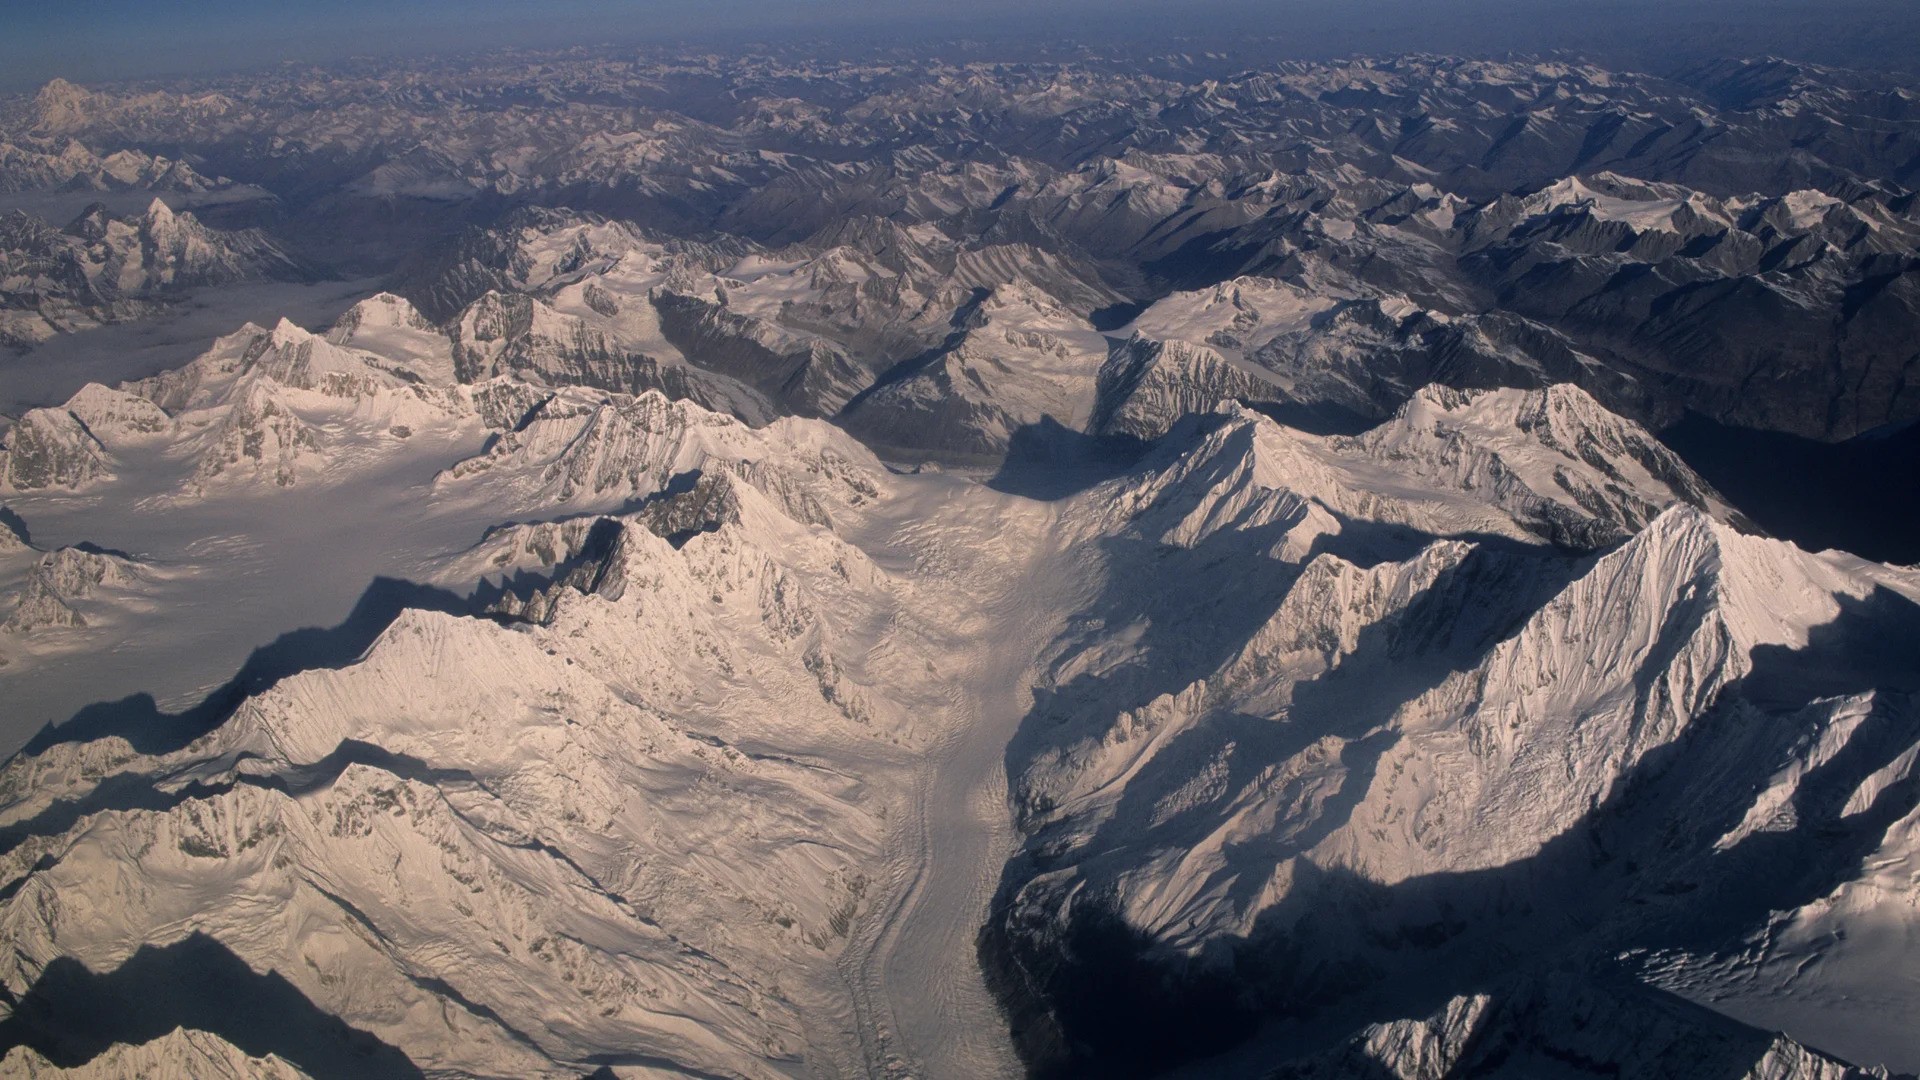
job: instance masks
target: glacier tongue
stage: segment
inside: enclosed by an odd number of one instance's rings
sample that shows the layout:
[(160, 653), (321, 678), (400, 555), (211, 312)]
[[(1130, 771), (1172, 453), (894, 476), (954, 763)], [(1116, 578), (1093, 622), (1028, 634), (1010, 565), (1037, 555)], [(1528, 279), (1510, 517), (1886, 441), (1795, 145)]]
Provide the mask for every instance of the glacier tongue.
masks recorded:
[[(1415, 1076), (1474, 1060), (1490, 1030), (1546, 1059), (1733, 1063), (1764, 1076), (1841, 1076), (1828, 1058), (1655, 998), (1635, 979), (1892, 1059), (1910, 1047), (1831, 1024), (1866, 967), (1830, 942), (1904, 922), (1915, 796), (1913, 572), (1763, 539), (1649, 434), (1572, 386), (1480, 391), (1427, 387), (1367, 432), (1316, 435), (1232, 402), (1214, 406), (1154, 370), (1253, 378), (1245, 356), (1284, 339), (1285, 301), (1244, 286), (1202, 304), (1196, 325), (1260, 303), (1276, 309), (1203, 347), (1180, 342), (1177, 304), (1139, 320), (1168, 338), (1103, 346), (1041, 286), (1051, 270), (1019, 250), (991, 253), (1027, 277), (986, 295), (932, 363), (858, 398), (848, 359), (753, 321), (798, 269), (754, 255), (720, 270), (667, 259), (624, 232), (586, 230), (562, 249), (538, 232), (517, 272), (546, 283), (547, 300), (481, 291), (445, 336), (402, 299), (374, 296), (319, 336), (289, 324), (241, 329), (183, 369), (28, 414), (9, 434), (8, 468), (48, 482), (14, 487), (8, 503), (56, 537), (94, 520), (96, 491), (125, 493), (147, 512), (232, 522), (225, 549), (158, 528), (136, 558), (76, 545), (6, 553), (10, 669), (40, 679), (66, 640), (121, 648), (202, 574), (299, 573), (298, 554), (249, 563), (263, 506), (349, 507), (360, 485), (392, 479), (418, 522), (370, 538), (366, 564), (418, 580), (305, 664), (275, 653), (198, 712), (50, 731), (0, 769), (0, 979), (14, 999), (99, 1003), (119, 979), (273, 978), (284, 1023), (330, 1017), (340, 1038), (448, 1075), (572, 1075), (601, 1066), (737, 1074), (987, 1075), (1052, 1061), (1180, 1063), (1145, 1021), (1174, 1022), (1320, 1076), (1362, 1059)], [(591, 370), (674, 328), (782, 356), (815, 403), (849, 402), (849, 425), (934, 422), (958, 445), (990, 450), (1047, 415), (1155, 440), (1120, 474), (1045, 500), (935, 470), (897, 472), (837, 425), (753, 412), (738, 379), (707, 403)], [(115, 1052), (146, 1067), (279, 1068), (227, 1030), (192, 1025)], [(1658, 1046), (1542, 1035), (1541, 1014), (1674, 1035)], [(1497, 978), (1545, 965), (1603, 970), (1625, 989), (1577, 980), (1496, 993)], [(1791, 962), (1823, 960), (1819, 999), (1777, 1015)], [(632, 290), (658, 272), (684, 290), (656, 329)], [(15, 1011), (49, 1068), (71, 1032)], [(844, 284), (866, 264), (814, 251), (805, 273)], [(292, 1043), (271, 1049), (291, 1071), (321, 1060)], [(1283, 1020), (1311, 1004), (1325, 1013), (1317, 1036)]]
[[(889, 1056), (952, 1053), (1001, 1072), (990, 1000), (974, 975), (969, 1045), (942, 1051), (939, 1022), (889, 1013), (888, 980), (968, 977), (971, 936), (959, 932), (908, 976), (890, 968), (878, 924), (975, 925), (985, 905), (916, 917), (926, 893), (908, 892), (917, 762), (957, 733), (956, 703), (975, 691), (968, 661), (997, 623), (968, 613), (982, 572), (949, 581), (943, 569), (988, 548), (953, 546), (984, 489), (940, 476), (893, 477), (847, 436), (818, 422), (784, 421), (760, 430), (659, 396), (586, 398), (572, 418), (554, 401), (521, 434), (624, 410), (620, 440), (573, 433), (554, 444), (618, 446), (591, 475), (629, 477), (618, 490), (577, 489), (604, 510), (569, 520), (505, 526), (443, 565), (449, 582), (505, 576), (495, 619), (406, 609), (355, 662), (291, 675), (250, 697), (216, 730), (159, 755), (136, 754), (123, 738), (51, 743), (6, 768), (7, 936), (23, 944), (4, 980), (28, 994), (64, 962), (107, 973), (146, 963), (135, 949), (210, 950), (224, 964), (283, 975), (303, 999), (427, 1068), (479, 1075), (572, 1075), (601, 1061), (751, 1076), (785, 1075), (799, 1064), (844, 1073)], [(137, 876), (100, 890), (79, 884), (124, 852), (137, 851)], [(993, 864), (967, 861), (946, 872), (983, 891)], [(472, 493), (504, 513), (512, 486)], [(990, 731), (978, 760), (998, 763)], [(993, 497), (1018, 524), (1017, 499)], [(471, 474), (492, 485), (511, 468)], [(1003, 858), (988, 844), (969, 859)]]

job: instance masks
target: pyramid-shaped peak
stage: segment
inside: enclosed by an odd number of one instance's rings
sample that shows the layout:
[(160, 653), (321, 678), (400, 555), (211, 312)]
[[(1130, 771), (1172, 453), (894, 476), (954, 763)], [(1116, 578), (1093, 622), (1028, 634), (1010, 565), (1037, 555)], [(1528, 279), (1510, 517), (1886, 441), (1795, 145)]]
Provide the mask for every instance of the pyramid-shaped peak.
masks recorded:
[(353, 329), (378, 326), (391, 327), (431, 328), (431, 324), (408, 299), (390, 292), (380, 292), (361, 300), (341, 315), (335, 324), (336, 328)]
[(289, 318), (283, 316), (276, 323), (270, 335), (274, 347), (284, 347), (301, 344), (311, 339), (313, 335), (292, 322)]
[(84, 88), (61, 77), (55, 76), (47, 81), (36, 94), (36, 101), (42, 102), (68, 99), (78, 95), (84, 96), (91, 93)]

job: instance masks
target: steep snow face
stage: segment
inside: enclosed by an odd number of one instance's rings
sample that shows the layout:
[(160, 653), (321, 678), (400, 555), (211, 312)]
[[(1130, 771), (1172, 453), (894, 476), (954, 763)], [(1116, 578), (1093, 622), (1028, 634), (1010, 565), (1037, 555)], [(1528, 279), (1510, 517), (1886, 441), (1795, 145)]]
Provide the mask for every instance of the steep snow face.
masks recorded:
[(910, 452), (996, 459), (1005, 453), (1017, 431), (1049, 420), (1074, 431), (1085, 427), (1092, 409), (1096, 373), (1108, 354), (1106, 340), (1060, 301), (1033, 287), (1017, 284), (997, 287), (974, 303), (965, 330), (957, 331), (923, 369), (881, 386), (857, 401), (844, 417), (848, 426), (880, 444)]
[[(874, 885), (892, 745), (913, 730), (907, 713), (869, 687), (868, 650), (887, 638), (903, 649), (886, 574), (820, 526), (796, 521), (744, 481), (724, 480), (724, 500), (696, 489), (614, 522), (618, 535), (586, 573), (546, 587), (511, 625), (424, 612), (404, 613), (354, 666), (287, 678), (202, 741), (164, 758), (121, 761), (115, 773), (168, 791), (171, 777), (195, 776), (192, 796), (158, 809), (109, 809), (66, 836), (60, 867), (36, 869), (1, 917), (30, 946), (6, 977), (23, 992), (58, 955), (110, 972), (127, 960), (129, 943), (169, 946), (189, 934), (209, 935), (256, 970), (280, 971), (320, 1007), (402, 1049), (420, 1066), (478, 1074), (571, 1075), (614, 1046), (638, 1060), (735, 1075), (772, 1076), (833, 1047), (834, 1033), (801, 1022), (832, 998), (833, 960)], [(117, 888), (112, 905), (63, 903), (107, 851), (142, 849), (143, 880)], [(11, 789), (40, 803), (54, 792), (41, 782)], [(59, 798), (83, 798), (92, 782), (74, 775)], [(676, 515), (661, 504), (680, 497), (699, 504)]]
[(568, 389), (542, 402), (515, 430), (502, 434), (485, 453), (458, 463), (435, 479), (436, 489), (453, 498), (486, 500), (501, 505), (529, 509), (573, 505), (616, 506), (664, 489), (672, 479), (714, 469), (738, 475), (756, 485), (802, 520), (826, 522), (831, 504), (859, 505), (879, 494), (870, 477), (882, 469), (869, 451), (846, 435), (821, 423), (785, 419), (757, 432), (734, 420), (652, 391), (633, 397)]
[(1190, 547), (1225, 529), (1272, 528), (1276, 549), (1297, 558), (1323, 535), (1339, 534), (1348, 523), (1383, 525), (1434, 536), (1489, 534), (1589, 550), (1627, 535), (1665, 507), (1684, 503), (1730, 519), (1732, 513), (1698, 477), (1643, 429), (1605, 410), (1576, 388), (1561, 386), (1541, 391), (1459, 392), (1436, 387), (1421, 392), (1397, 417), (1356, 438), (1315, 436), (1274, 422), (1234, 403), (1176, 429), (1153, 459), (1165, 466), (1105, 486), (1103, 501), (1090, 503), (1090, 529), (1148, 529), (1157, 539)]
[(1599, 406), (1587, 393), (1568, 383), (1537, 390), (1461, 391), (1433, 385), (1420, 391), (1389, 422), (1337, 446), (1446, 491), (1477, 492), (1548, 538), (1586, 547), (1638, 531), (1667, 506), (1682, 502), (1729, 520), (1734, 513), (1689, 468), (1647, 431)]
[[(880, 979), (886, 953), (868, 963), (876, 936), (906, 905), (912, 786), (921, 754), (948, 737), (986, 622), (933, 560), (956, 557), (940, 538), (974, 517), (958, 504), (932, 535), (923, 509), (975, 489), (940, 477), (893, 478), (850, 437), (820, 422), (784, 421), (760, 430), (654, 394), (594, 403), (625, 411), (624, 469), (662, 482), (602, 492), (621, 512), (506, 526), (426, 569), (455, 589), (487, 576), (488, 617), (405, 611), (356, 660), (279, 679), (194, 743), (137, 754), (123, 737), (50, 744), (4, 769), (0, 861), (12, 868), (0, 921), (31, 945), (0, 978), (29, 995), (59, 962), (106, 974), (144, 969), (138, 950), (198, 950), (250, 970), (279, 972), (311, 1005), (434, 1072), (572, 1076), (605, 1063), (745, 1076), (789, 1076), (797, 1067), (844, 1075), (865, 1066), (878, 1018), (851, 1003), (840, 961), (859, 939), (858, 980)], [(109, 886), (95, 875), (130, 850), (139, 873)], [(963, 976), (972, 962), (969, 936), (935, 958)], [(512, 487), (481, 488), (493, 514), (509, 513)], [(850, 536), (883, 553), (884, 570)]]
[[(1131, 870), (1117, 883), (1116, 909), (1131, 923), (1189, 951), (1220, 934), (1248, 935), (1256, 918), (1288, 892), (1296, 856), (1389, 886), (1422, 874), (1482, 869), (1522, 861), (1571, 828), (1650, 752), (1677, 739), (1726, 686), (1749, 674), (1752, 654), (1769, 646), (1805, 647), (1809, 630), (1841, 614), (1840, 597), (1865, 598), (1879, 581), (1776, 543), (1739, 536), (1687, 507), (1670, 511), (1623, 547), (1601, 558), (1482, 658), (1368, 725), (1343, 732), (1302, 711), (1303, 684), (1339, 685), (1331, 671), (1369, 662), (1372, 640), (1388, 627), (1416, 638), (1439, 628), (1406, 623), (1439, 608), (1464, 638), (1498, 627), (1466, 619), (1468, 597), (1447, 594), (1471, 568), (1469, 545), (1437, 543), (1407, 561), (1362, 569), (1332, 554), (1320, 554), (1299, 571), (1277, 610), (1216, 670), (1189, 686), (1120, 715), (1098, 738), (1043, 755), (1025, 774), (1018, 799), (1034, 813), (1096, 844), (1086, 857), (1113, 858), (1094, 835), (1131, 847), (1152, 873)], [(1228, 733), (1249, 724), (1274, 730), (1259, 741), (1307, 740), (1288, 758), (1240, 763), (1255, 732)], [(1106, 828), (1121, 804), (1157, 799), (1129, 828)], [(1169, 751), (1185, 734), (1222, 743), (1203, 757)], [(1357, 773), (1344, 746), (1365, 747), (1368, 766)], [(1271, 721), (1233, 720), (1248, 714), (1279, 713)], [(1288, 853), (1268, 864), (1256, 851)]]
[[(1414, 874), (1497, 866), (1526, 858), (1548, 839), (1567, 833), (1591, 807), (1618, 794), (1615, 786), (1653, 750), (1673, 742), (1714, 704), (1722, 689), (1752, 674), (1757, 656), (1771, 649), (1806, 649), (1812, 629), (1835, 621), (1845, 600), (1860, 601), (1885, 584), (1911, 600), (1919, 583), (1910, 576), (1884, 581), (1776, 542), (1742, 536), (1688, 508), (1669, 511), (1566, 588), (1479, 663), (1405, 705), (1392, 722), (1407, 734), (1384, 753), (1371, 790), (1352, 818), (1354, 830), (1382, 829), (1386, 842), (1350, 839), (1341, 861), (1361, 859), (1369, 875), (1388, 883)], [(1472, 823), (1463, 835), (1450, 835), (1436, 862), (1425, 839), (1447, 820)], [(1604, 605), (1612, 615), (1602, 621), (1591, 616)]]
[[(1106, 1054), (1181, 1055), (1172, 1043), (1131, 1037), (1095, 1014), (1111, 964), (1134, 965), (1166, 981), (1118, 1008), (1195, 1011), (1194, 1023), (1223, 1024), (1257, 997), (1245, 1019), (1330, 1008), (1323, 1032), (1418, 1001), (1393, 987), (1470, 986), (1520, 956), (1609, 965), (1664, 942), (1698, 942), (1666, 955), (1663, 982), (1701, 1000), (1738, 999), (1730, 970), (1815, 949), (1842, 968), (1845, 935), (1903, 921), (1911, 893), (1872, 867), (1905, 865), (1906, 819), (1916, 810), (1910, 696), (1920, 662), (1909, 644), (1869, 648), (1920, 628), (1920, 576), (1743, 534), (1691, 503), (1711, 496), (1682, 473), (1663, 478), (1635, 449), (1646, 439), (1578, 394), (1426, 392), (1391, 423), (1359, 439), (1305, 440), (1241, 411), (1147, 461), (1143, 473), (1094, 490), (1069, 514), (1091, 537), (1137, 537), (1147, 545), (1099, 544), (1108, 592), (1054, 648), (1038, 705), (1010, 751), (1013, 797), (1027, 840), (1027, 860), (1011, 865), (988, 937), (1005, 993), (1029, 1029), (1029, 1060), (1046, 1062), (1064, 1041)], [(1599, 557), (1573, 558), (1484, 539), (1541, 531), (1533, 500), (1551, 498), (1555, 471), (1610, 478), (1615, 499), (1558, 498), (1578, 536), (1634, 535)], [(1905, 1060), (1911, 1042), (1838, 1022), (1839, 985), (1865, 986), (1866, 968), (1853, 967), (1789, 1029), (1865, 1060)], [(1824, 945), (1770, 934), (1769, 905), (1828, 910), (1835, 881), (1858, 906)], [(1453, 1044), (1429, 1026), (1375, 1031), (1419, 1064)], [(1766, 878), (1779, 858), (1805, 859), (1801, 874)], [(1717, 970), (1702, 958), (1726, 947), (1744, 959)], [(1298, 1050), (1316, 1038), (1303, 1027), (1280, 1041)], [(1635, 502), (1667, 507), (1640, 527)], [(1748, 1017), (1774, 1025), (1757, 990)], [(1850, 838), (1829, 856), (1820, 829)], [(1913, 998), (1879, 981), (1884, 1000)]]
[(326, 334), (327, 342), (383, 358), (402, 377), (411, 376), (430, 385), (449, 385), (456, 381), (451, 340), (406, 300), (384, 291), (361, 301), (340, 316)]

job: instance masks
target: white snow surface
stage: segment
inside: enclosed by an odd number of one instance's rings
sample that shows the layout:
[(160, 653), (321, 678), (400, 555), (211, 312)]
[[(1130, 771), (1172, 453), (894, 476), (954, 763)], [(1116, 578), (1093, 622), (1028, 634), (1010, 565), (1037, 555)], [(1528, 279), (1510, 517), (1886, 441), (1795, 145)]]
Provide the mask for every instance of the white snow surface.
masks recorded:
[(16, 1046), (0, 1059), (0, 1074), (30, 1080), (85, 1077), (91, 1080), (304, 1080), (309, 1075), (276, 1055), (250, 1056), (217, 1036), (196, 1029), (179, 1028), (146, 1043), (116, 1045), (83, 1066), (60, 1068), (30, 1047)]
[[(1809, 649), (1861, 604), (1920, 599), (1920, 575), (1740, 533), (1727, 506), (1642, 430), (1573, 389), (1420, 392), (1394, 417), (1360, 437), (1310, 436), (1233, 404), (1180, 422), (1128, 473), (1050, 501), (1008, 493), (961, 474), (894, 472), (839, 427), (790, 417), (754, 426), (682, 399), (542, 384), (537, 370), (458, 371), (459, 343), (386, 294), (362, 300), (326, 333), (248, 324), (185, 366), (115, 389), (95, 384), (23, 420), (63, 451), (54, 481), (22, 487), (17, 428), (4, 496), (35, 542), (0, 547), (1, 614), (29, 613), (0, 638), (9, 746), (94, 704), (93, 721), (0, 767), (1, 982), (20, 996), (60, 957), (112, 972), (139, 950), (202, 935), (438, 1076), (574, 1076), (599, 1066), (726, 1075), (985, 1076), (1020, 1068), (974, 951), (1002, 870), (1026, 843), (1047, 843), (1054, 863), (1005, 898), (1044, 922), (1095, 893), (1169, 950), (1192, 955), (1290, 916), (1308, 881), (1337, 872), (1382, 888), (1524, 864), (1564, 836), (1781, 650)], [(1890, 826), (1862, 873), (1756, 941), (1761, 972), (1806, 952), (1827, 959), (1829, 1003), (1865, 978), (1832, 929), (1881, 951), (1909, 949), (1915, 891), (1911, 814)], [(993, 290), (949, 365), (1011, 363), (1046, 409), (1087, 417), (1099, 336), (1070, 324), (1042, 290)], [(1647, 960), (1662, 984), (1847, 1054), (1891, 1060), (1920, 1051), (1890, 1030), (1846, 1031), (1837, 1008), (1799, 1009), (1766, 980), (1735, 985), (1709, 950)], [(1865, 689), (1805, 702), (1796, 741), (1725, 845), (1766, 834), (1817, 765), (1898, 698)], [(209, 1034), (187, 1031), (94, 1060), (97, 1070), (270, 1070)], [(198, 705), (269, 643), (268, 661), (209, 731), (111, 730), (112, 714), (154, 723)], [(1846, 793), (1844, 817), (1868, 814), (1914, 779), (1914, 751), (1894, 755)], [(1094, 687), (1073, 717), (1049, 716), (1037, 692)], [(535, 317), (582, 333), (565, 285)], [(768, 291), (795, 267), (743, 263), (732, 271)], [(602, 278), (646, 253), (615, 236)], [(1103, 181), (1153, 193), (1154, 177), (1119, 170)], [(1891, 1009), (1920, 1001), (1909, 986), (1880, 986)], [(645, 339), (644, 319), (604, 333)]]

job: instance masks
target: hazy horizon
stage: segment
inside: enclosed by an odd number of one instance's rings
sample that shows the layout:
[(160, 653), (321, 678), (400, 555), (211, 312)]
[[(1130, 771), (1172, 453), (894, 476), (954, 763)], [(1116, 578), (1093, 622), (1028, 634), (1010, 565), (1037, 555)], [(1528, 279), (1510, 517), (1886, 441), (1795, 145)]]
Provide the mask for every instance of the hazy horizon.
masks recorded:
[(1718, 56), (1782, 55), (1792, 59), (1868, 69), (1913, 70), (1920, 56), (1920, 12), (1898, 0), (1858, 0), (1842, 5), (1783, 0), (1773, 2), (1606, 0), (1572, 9), (1539, 0), (1363, 0), (1203, 1), (1174, 9), (1138, 1), (1057, 0), (1041, 5), (994, 0), (959, 7), (927, 1), (776, 4), (766, 0), (719, 0), (696, 7), (659, 0), (483, 0), (457, 5), (440, 0), (347, 0), (321, 8), (285, 2), (140, 3), (101, 0), (92, 4), (20, 5), (9, 17), (11, 32), (0, 46), (0, 90), (18, 93), (57, 77), (84, 83), (242, 72), (287, 62), (323, 63), (355, 57), (430, 56), (493, 49), (814, 41), (852, 45), (963, 37), (990, 43), (1078, 40), (1092, 42), (1186, 40), (1199, 45), (1244, 43), (1251, 34), (1275, 58), (1424, 51), (1478, 54), (1567, 50), (1651, 70)]

